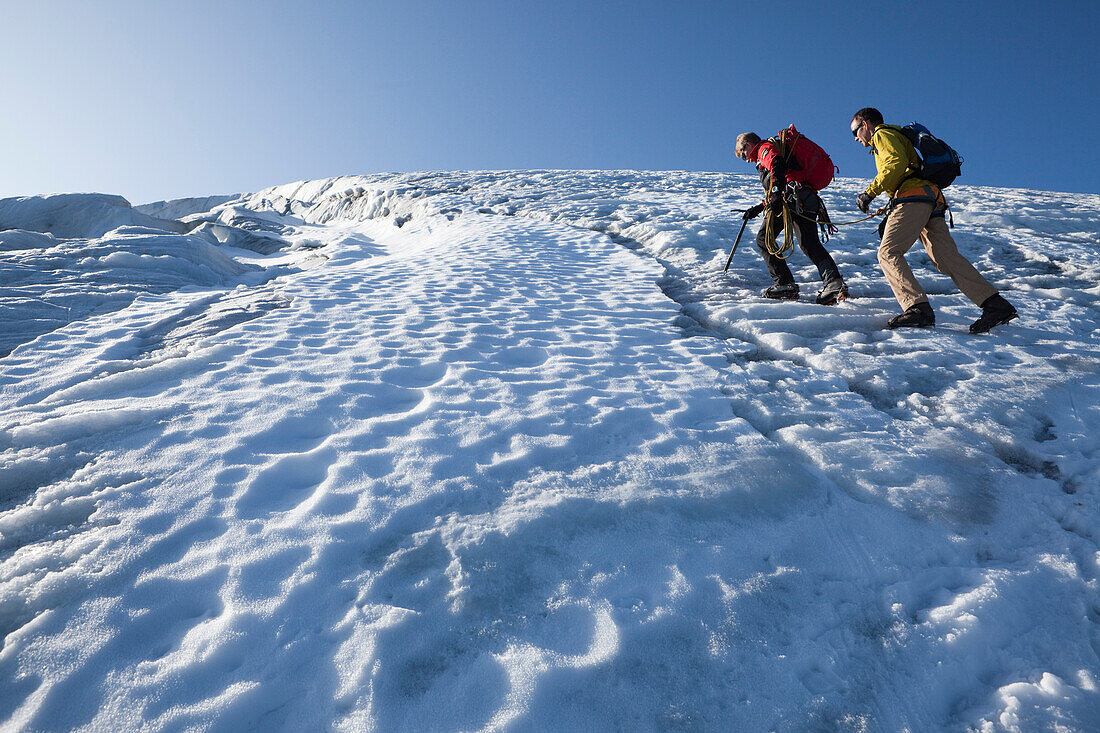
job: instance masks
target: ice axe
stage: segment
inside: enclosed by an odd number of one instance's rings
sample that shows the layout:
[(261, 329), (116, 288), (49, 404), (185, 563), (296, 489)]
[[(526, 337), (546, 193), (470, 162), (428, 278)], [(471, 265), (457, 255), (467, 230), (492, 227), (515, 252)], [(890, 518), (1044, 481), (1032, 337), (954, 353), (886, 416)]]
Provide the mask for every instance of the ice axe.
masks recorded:
[(743, 222), (728, 258), (723, 272), (727, 272), (740, 240), (749, 219), (743, 217)]

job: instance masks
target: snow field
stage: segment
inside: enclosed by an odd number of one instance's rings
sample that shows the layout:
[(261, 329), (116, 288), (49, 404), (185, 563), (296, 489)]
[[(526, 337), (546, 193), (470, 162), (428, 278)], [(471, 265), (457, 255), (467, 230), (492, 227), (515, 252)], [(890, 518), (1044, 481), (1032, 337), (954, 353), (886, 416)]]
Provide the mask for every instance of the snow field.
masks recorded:
[[(917, 267), (939, 316), (936, 330), (904, 333), (880, 330), (896, 306), (875, 268), (873, 223), (848, 231), (830, 246), (857, 298), (830, 309), (806, 303), (815, 274), (799, 252), (792, 259), (804, 301), (774, 304), (752, 296), (768, 279), (747, 232), (728, 278), (720, 272), (737, 227), (726, 209), (756, 200), (749, 177), (684, 174), (525, 172), (350, 178), (280, 187), (243, 199), (263, 221), (286, 221), (281, 237), (323, 247), (267, 258), (227, 249), (238, 261), (272, 267), (271, 273), (139, 294), (121, 310), (92, 315), (23, 343), (0, 362), (0, 554), (1, 718), (14, 728), (467, 730), (1048, 729), (1088, 730), (1100, 719), (1097, 500), (1097, 198), (958, 188), (956, 239), (1024, 315), (986, 338), (965, 333), (976, 312), (942, 277)], [(856, 187), (843, 180), (826, 200), (838, 221)]]

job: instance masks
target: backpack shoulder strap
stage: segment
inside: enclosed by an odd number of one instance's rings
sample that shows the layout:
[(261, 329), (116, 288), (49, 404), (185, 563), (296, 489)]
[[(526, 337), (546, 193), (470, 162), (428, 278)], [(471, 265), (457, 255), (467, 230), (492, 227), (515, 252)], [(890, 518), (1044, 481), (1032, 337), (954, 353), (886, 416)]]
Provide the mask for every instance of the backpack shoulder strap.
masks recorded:
[(905, 175), (907, 177), (917, 176), (921, 173), (922, 159), (919, 151), (900, 126), (883, 124), (879, 129), (884, 129), (892, 134), (905, 143), (913, 147), (917, 155), (917, 163), (910, 163), (907, 167)]
[(902, 130), (900, 126), (894, 125), (883, 124), (878, 129), (883, 129), (888, 132), (892, 133), (898, 137), (903, 139), (908, 140), (907, 136), (905, 134)]

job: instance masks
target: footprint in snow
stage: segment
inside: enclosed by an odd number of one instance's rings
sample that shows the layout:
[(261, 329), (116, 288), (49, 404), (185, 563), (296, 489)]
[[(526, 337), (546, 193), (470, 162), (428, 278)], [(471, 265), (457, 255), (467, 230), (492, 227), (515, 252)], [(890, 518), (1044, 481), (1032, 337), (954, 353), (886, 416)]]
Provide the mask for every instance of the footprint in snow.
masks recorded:
[(338, 460), (338, 452), (330, 447), (323, 447), (307, 453), (287, 455), (278, 459), (259, 472), (236, 502), (236, 508), (239, 515), (246, 518), (259, 518), (291, 510), (307, 501), (313, 496), (314, 490), (328, 478), (331, 466)]

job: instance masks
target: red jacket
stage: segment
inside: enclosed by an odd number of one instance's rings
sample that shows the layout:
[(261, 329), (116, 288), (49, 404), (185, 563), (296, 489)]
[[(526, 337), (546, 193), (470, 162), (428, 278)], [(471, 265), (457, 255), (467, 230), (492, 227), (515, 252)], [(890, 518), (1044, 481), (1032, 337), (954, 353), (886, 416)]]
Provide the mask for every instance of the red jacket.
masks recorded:
[(764, 140), (747, 150), (747, 156), (750, 161), (757, 163), (758, 169), (762, 172), (776, 173), (776, 165), (779, 164), (783, 175), (782, 181), (777, 179), (775, 183), (786, 184), (786, 167), (775, 144), (768, 140)]
[(788, 181), (797, 182), (819, 191), (832, 181), (834, 168), (832, 162), (827, 153), (816, 144), (797, 131), (793, 124), (775, 136), (786, 145), (791, 147), (789, 154), (782, 154), (780, 146), (770, 139), (762, 141), (747, 152), (749, 160), (757, 163), (764, 183), (766, 173), (770, 173), (774, 180), (774, 184), (783, 187)]

